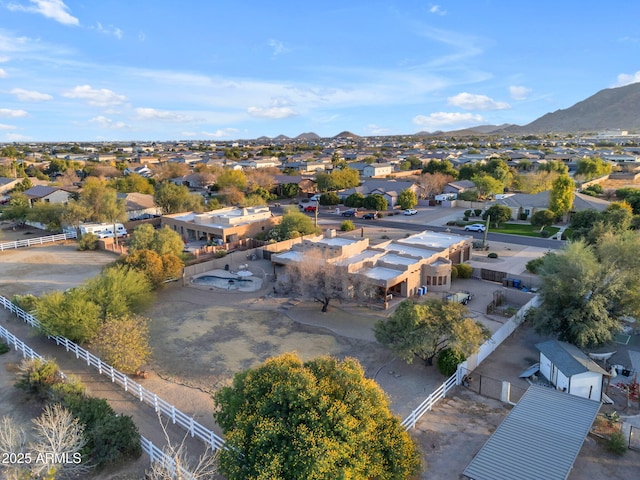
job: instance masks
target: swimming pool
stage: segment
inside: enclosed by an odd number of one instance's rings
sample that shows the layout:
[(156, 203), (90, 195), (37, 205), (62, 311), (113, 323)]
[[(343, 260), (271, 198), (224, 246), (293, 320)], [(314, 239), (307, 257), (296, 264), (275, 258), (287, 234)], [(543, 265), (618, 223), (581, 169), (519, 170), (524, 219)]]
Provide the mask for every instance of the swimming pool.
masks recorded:
[(205, 274), (193, 279), (192, 282), (197, 285), (211, 286), (221, 290), (232, 291), (234, 290), (247, 292), (259, 290), (262, 284), (262, 279), (255, 277), (241, 277), (236, 275), (232, 276), (221, 276), (209, 274)]

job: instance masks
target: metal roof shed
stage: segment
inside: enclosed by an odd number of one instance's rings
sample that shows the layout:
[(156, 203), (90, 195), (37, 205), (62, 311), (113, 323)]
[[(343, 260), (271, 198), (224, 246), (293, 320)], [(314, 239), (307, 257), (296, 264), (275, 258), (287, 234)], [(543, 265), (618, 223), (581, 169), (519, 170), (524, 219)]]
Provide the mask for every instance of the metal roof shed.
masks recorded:
[(511, 480), (515, 478), (522, 480), (567, 480), (576, 458), (601, 406), (599, 402), (571, 395), (547, 387), (532, 385), (525, 393), (522, 398), (487, 441), (463, 472), (467, 478), (475, 480)]

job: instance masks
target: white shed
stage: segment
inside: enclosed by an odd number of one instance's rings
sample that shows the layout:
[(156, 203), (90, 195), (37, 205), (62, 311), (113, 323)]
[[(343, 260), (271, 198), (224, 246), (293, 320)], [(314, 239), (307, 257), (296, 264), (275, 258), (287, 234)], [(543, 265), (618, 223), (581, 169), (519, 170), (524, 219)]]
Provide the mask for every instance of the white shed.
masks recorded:
[(559, 390), (581, 397), (600, 402), (603, 391), (603, 378), (609, 374), (578, 348), (568, 343), (555, 340), (535, 344), (540, 352), (540, 373)]

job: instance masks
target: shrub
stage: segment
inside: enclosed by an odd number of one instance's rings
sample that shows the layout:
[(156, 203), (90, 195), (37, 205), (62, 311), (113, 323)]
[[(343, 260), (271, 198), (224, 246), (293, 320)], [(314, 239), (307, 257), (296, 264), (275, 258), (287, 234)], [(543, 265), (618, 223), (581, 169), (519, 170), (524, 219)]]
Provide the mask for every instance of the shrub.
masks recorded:
[(38, 299), (36, 296), (29, 294), (23, 295), (15, 295), (11, 298), (11, 302), (23, 310), (27, 312), (31, 312), (35, 311), (37, 305)]
[(473, 212), (472, 211), (471, 209), (468, 209), (464, 211), (464, 217), (471, 217)]
[(547, 230), (543, 230), (540, 232), (540, 236), (543, 238), (549, 238), (551, 236), (551, 232)]
[(540, 257), (532, 260), (526, 263), (526, 270), (534, 274), (537, 274), (544, 261), (544, 257)]
[(438, 370), (444, 375), (448, 377), (452, 375), (456, 370), (458, 365), (465, 360), (464, 356), (459, 352), (455, 350), (449, 348), (445, 348), (438, 353), (437, 364)]
[(625, 437), (623, 433), (619, 430), (618, 430), (611, 433), (606, 443), (607, 449), (613, 453), (621, 456), (626, 453), (627, 449), (627, 442)]
[(480, 217), (482, 214), (482, 209), (474, 209), (474, 214), (476, 217)]
[(10, 350), (10, 348), (7, 343), (1, 342), (0, 343), (0, 355), (6, 353)]
[(469, 218), (470, 217), (467, 216), (463, 217), (463, 221), (466, 222), (470, 221), (469, 220)]
[(459, 278), (463, 279), (467, 279), (471, 277), (473, 270), (473, 268), (468, 264), (461, 263), (456, 266), (457, 273)]
[(223, 250), (217, 250), (215, 254), (216, 258), (222, 258), (226, 256), (227, 254), (227, 250), (221, 249)]
[(98, 243), (98, 238), (95, 234), (91, 233), (86, 233), (80, 237), (78, 244), (78, 250), (84, 251), (89, 250), (96, 250)]
[(452, 220), (453, 221), (449, 221), (445, 224), (448, 226), (453, 226), (457, 225), (457, 222)]
[(519, 216), (520, 220), (524, 221), (527, 220), (528, 216), (528, 214), (526, 213), (521, 213)]
[(345, 231), (345, 232), (354, 230), (356, 228), (355, 227), (354, 223), (350, 220), (346, 220), (341, 223), (340, 231)]
[(378, 218), (382, 218), (386, 215), (384, 213), (380, 212), (377, 215)]
[(62, 382), (52, 385), (49, 391), (49, 399), (51, 403), (59, 403), (71, 410), (70, 405), (74, 405), (82, 401), (85, 394), (86, 388), (80, 380), (72, 376), (67, 378)]
[(498, 258), (498, 254), (494, 252), (492, 252), (488, 254), (487, 257), (490, 258), (494, 259)]
[(320, 205), (326, 206), (333, 205), (338, 205), (340, 202), (340, 198), (336, 192), (328, 192), (321, 195), (319, 201)]
[(36, 395), (39, 399), (44, 399), (48, 396), (51, 386), (62, 381), (60, 370), (56, 362), (51, 360), (32, 359), (23, 361), (20, 366), (20, 372), (14, 387), (25, 390), (28, 393)]
[(453, 265), (452, 267), (451, 274), (451, 281), (453, 281), (457, 279), (458, 277), (458, 272), (457, 265)]

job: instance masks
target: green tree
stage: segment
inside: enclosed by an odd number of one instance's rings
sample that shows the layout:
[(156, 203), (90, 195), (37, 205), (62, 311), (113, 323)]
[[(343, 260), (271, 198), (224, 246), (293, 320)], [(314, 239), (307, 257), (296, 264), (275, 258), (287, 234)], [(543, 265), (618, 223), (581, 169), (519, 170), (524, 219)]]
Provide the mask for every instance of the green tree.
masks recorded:
[(458, 171), (455, 170), (452, 163), (448, 160), (432, 160), (424, 166), (421, 173), (428, 173), (432, 174), (439, 173), (446, 175), (449, 175), (455, 179), (458, 178)]
[(578, 175), (586, 181), (609, 174), (613, 171), (613, 167), (611, 163), (605, 161), (599, 157), (590, 157), (576, 160), (576, 175)]
[(457, 302), (447, 302), (437, 299), (429, 299), (421, 304), (409, 299), (401, 302), (389, 319), (378, 321), (374, 326), (374, 332), (376, 340), (383, 345), (389, 348), (402, 359), (411, 364), (415, 356), (420, 359), (427, 365), (432, 365), (434, 359), (443, 349), (448, 348), (459, 353), (465, 358), (476, 352), (481, 345), (490, 337), (490, 331), (479, 322), (475, 322), (468, 317), (468, 309)]
[(545, 256), (540, 271), (542, 283), (540, 290), (541, 304), (527, 316), (538, 332), (556, 334), (560, 340), (568, 342), (582, 348), (599, 346), (612, 341), (614, 335), (620, 328), (620, 317), (624, 314), (623, 303), (624, 293), (629, 287), (625, 285), (627, 276), (622, 274), (620, 260), (614, 263), (600, 263), (594, 248), (581, 241), (569, 243), (564, 252)]
[(552, 185), (552, 189), (550, 195), (549, 208), (557, 217), (561, 217), (567, 214), (573, 206), (573, 202), (575, 190), (575, 184), (572, 178), (567, 175), (561, 175), (555, 179)]
[(114, 179), (109, 182), (109, 186), (115, 189), (119, 192), (126, 193), (136, 192), (140, 193), (153, 195), (154, 191), (154, 187), (150, 180), (137, 174), (131, 174)]
[(91, 298), (83, 288), (79, 287), (66, 292), (54, 291), (42, 295), (37, 302), (36, 315), (43, 327), (44, 333), (63, 336), (75, 342), (82, 343), (90, 340), (96, 334), (101, 322), (101, 309)]
[(40, 223), (45, 226), (46, 229), (51, 232), (59, 232), (62, 228), (62, 215), (65, 209), (64, 204), (56, 203), (36, 202), (28, 213), (28, 219)]
[(229, 187), (234, 187), (241, 191), (245, 191), (248, 186), (248, 181), (246, 176), (242, 170), (225, 169), (218, 177), (216, 184), (220, 190)]
[(161, 286), (166, 279), (176, 278), (180, 278), (183, 266), (182, 260), (178, 257), (172, 254), (165, 254), (161, 256), (153, 250), (143, 249), (139, 249), (126, 256), (125, 263), (135, 269), (145, 274), (145, 275), (154, 288)]
[(9, 203), (9, 207), (5, 208), (2, 212), (2, 220), (11, 220), (15, 222), (19, 225), (24, 225), (28, 218), (30, 211), (29, 202), (25, 195), (21, 193), (13, 194)]
[(498, 180), (491, 176), (487, 174), (480, 174), (472, 177), (471, 180), (475, 185), (478, 192), (481, 197), (492, 197), (496, 194), (503, 193), (505, 185), (502, 181)]
[(402, 190), (398, 196), (398, 203), (402, 209), (408, 209), (412, 208), (416, 206), (418, 202), (417, 196), (414, 191), (409, 189), (404, 189), (406, 190)]
[(144, 274), (125, 265), (117, 265), (106, 269), (98, 276), (88, 280), (83, 284), (83, 288), (86, 292), (87, 298), (99, 306), (100, 317), (103, 322), (110, 317), (119, 318), (131, 313), (138, 313), (152, 302), (151, 285)]
[(365, 197), (363, 201), (363, 207), (370, 210), (383, 211), (387, 210), (388, 206), (388, 202), (384, 196), (380, 194), (373, 194)]
[(326, 192), (321, 195), (319, 201), (320, 205), (326, 206), (333, 205), (338, 205), (340, 202), (340, 198), (337, 193), (333, 192)]
[(555, 214), (551, 211), (546, 209), (535, 211), (530, 220), (532, 226), (539, 228), (542, 230), (546, 227), (553, 225), (555, 218)]
[(484, 211), (482, 218), (485, 220), (489, 217), (491, 222), (497, 227), (503, 223), (508, 222), (511, 218), (512, 212), (510, 208), (504, 205), (493, 205)]
[(283, 185), (282, 184), (281, 190), (283, 197), (288, 198), (292, 198), (298, 195), (299, 191), (300, 191), (299, 186), (297, 183), (288, 183)]
[(351, 194), (345, 199), (344, 204), (346, 207), (357, 208), (361, 208), (363, 205), (364, 198), (365, 198), (363, 194), (361, 193), (356, 192), (356, 193)]
[(288, 208), (285, 212), (279, 225), (275, 226), (269, 233), (269, 238), (278, 241), (294, 238), (314, 233), (319, 233), (320, 229), (314, 225), (313, 220), (308, 216), (294, 208)]
[(171, 182), (166, 181), (156, 185), (155, 189), (154, 198), (155, 203), (162, 210), (163, 214), (167, 214), (178, 213), (186, 211), (194, 211), (199, 212), (203, 210), (204, 204), (204, 200), (202, 196), (198, 194), (191, 194), (186, 186), (181, 185), (179, 186)]
[(214, 396), (219, 411), (213, 415), (225, 434), (228, 448), (220, 453), (219, 466), (221, 473), (231, 480), (237, 479), (296, 478), (311, 480), (330, 479), (407, 479), (420, 471), (420, 456), (416, 446), (397, 418), (391, 414), (386, 396), (377, 384), (364, 376), (364, 371), (356, 360), (348, 358), (342, 361), (327, 357), (318, 358), (304, 363), (292, 353), (268, 360), (260, 366), (235, 375), (232, 385), (219, 390)]

